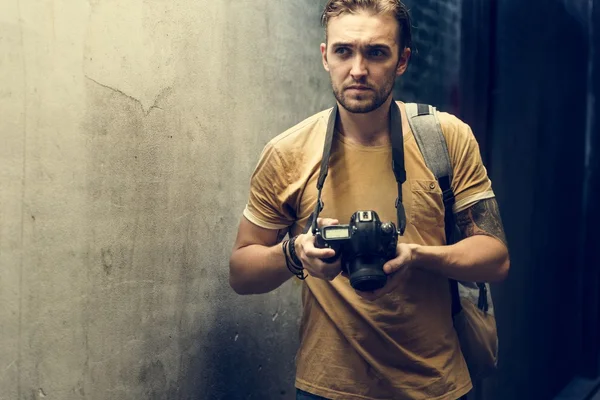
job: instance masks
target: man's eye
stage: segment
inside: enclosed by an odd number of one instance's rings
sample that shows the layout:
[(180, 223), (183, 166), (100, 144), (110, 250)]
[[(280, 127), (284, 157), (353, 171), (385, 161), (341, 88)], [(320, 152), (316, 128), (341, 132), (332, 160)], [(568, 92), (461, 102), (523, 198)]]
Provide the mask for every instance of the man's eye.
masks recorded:
[(349, 49), (345, 48), (341, 47), (343, 48), (337, 48), (335, 51), (336, 54), (341, 55), (347, 55), (349, 51), (347, 50)]
[(369, 51), (369, 56), (372, 57), (380, 57), (384, 55), (383, 51), (376, 49)]

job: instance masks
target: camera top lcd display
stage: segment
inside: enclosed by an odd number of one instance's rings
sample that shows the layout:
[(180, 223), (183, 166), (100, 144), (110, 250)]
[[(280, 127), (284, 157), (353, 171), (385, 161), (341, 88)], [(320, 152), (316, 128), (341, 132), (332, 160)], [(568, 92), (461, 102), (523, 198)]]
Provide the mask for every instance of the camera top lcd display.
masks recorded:
[(323, 232), (323, 237), (325, 240), (340, 239), (345, 239), (349, 238), (349, 233), (347, 224), (344, 226), (330, 226), (324, 227)]

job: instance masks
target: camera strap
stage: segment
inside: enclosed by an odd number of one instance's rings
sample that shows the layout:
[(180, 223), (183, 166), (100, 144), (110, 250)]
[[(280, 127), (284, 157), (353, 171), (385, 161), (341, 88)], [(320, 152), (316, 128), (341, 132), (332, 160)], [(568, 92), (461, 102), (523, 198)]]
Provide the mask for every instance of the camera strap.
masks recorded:
[[(399, 235), (403, 235), (406, 225), (406, 216), (402, 201), (402, 185), (406, 179), (406, 172), (404, 166), (404, 155), (402, 123), (400, 110), (396, 102), (392, 100), (390, 108), (390, 126), (392, 149), (392, 167), (398, 186), (398, 195), (395, 206), (397, 210), (397, 229)], [(317, 183), (318, 194), (317, 203), (306, 227), (305, 232), (310, 228), (313, 234), (317, 232), (317, 219), (324, 206), (321, 196), (323, 186), (328, 173), (329, 162), (335, 127), (338, 117), (338, 107), (336, 103), (329, 117), (320, 169), (320, 174)]]

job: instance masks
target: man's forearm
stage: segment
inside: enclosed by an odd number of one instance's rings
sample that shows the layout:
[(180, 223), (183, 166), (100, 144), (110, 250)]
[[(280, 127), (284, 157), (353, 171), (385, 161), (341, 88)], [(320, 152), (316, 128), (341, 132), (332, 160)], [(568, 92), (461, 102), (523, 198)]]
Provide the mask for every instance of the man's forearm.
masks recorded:
[(232, 255), (230, 261), (230, 284), (236, 293), (241, 294), (257, 294), (270, 292), (278, 287), (290, 278), (294, 276), (286, 267), (286, 263), (281, 244), (270, 247), (259, 245), (250, 245), (236, 250)]
[(416, 267), (435, 272), (456, 280), (479, 282), (490, 282), (503, 280), (507, 275), (510, 264), (508, 251), (505, 245), (499, 240), (490, 236), (476, 235), (462, 240), (455, 244), (447, 246), (414, 246), (413, 251), (413, 257), (412, 264)]

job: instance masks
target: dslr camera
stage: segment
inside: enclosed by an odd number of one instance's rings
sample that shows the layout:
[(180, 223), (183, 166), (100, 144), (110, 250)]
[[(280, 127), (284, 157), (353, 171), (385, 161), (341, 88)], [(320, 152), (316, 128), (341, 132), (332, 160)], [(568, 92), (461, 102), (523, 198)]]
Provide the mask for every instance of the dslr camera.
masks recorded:
[(361, 291), (371, 291), (381, 288), (386, 284), (387, 276), (383, 270), (383, 266), (386, 262), (395, 257), (398, 237), (398, 233), (395, 224), (391, 222), (382, 223), (376, 211), (357, 211), (352, 216), (348, 225), (334, 225), (317, 228), (315, 232), (315, 247), (322, 248), (332, 248), (336, 253), (334, 257), (323, 260), (330, 263), (335, 261), (341, 256), (342, 269), (349, 277), (351, 286), (355, 289)]

